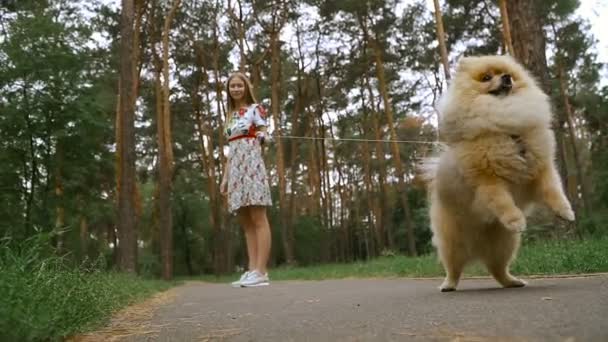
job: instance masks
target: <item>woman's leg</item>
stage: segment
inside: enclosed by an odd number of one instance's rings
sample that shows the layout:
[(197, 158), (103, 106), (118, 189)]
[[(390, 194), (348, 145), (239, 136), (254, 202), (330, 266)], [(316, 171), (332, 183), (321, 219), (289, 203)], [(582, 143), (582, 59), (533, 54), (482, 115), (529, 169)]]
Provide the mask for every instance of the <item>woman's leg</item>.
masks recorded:
[(238, 210), (238, 215), (240, 223), (242, 226), (245, 235), (247, 248), (248, 260), (248, 271), (256, 270), (256, 265), (258, 257), (257, 236), (257, 232), (256, 227), (252, 219), (251, 211), (251, 207), (243, 207)]
[(267, 273), (267, 264), (269, 259), (271, 247), (271, 232), (266, 212), (266, 207), (262, 206), (251, 206), (250, 210), (252, 221), (255, 228), (255, 232), (257, 257), (255, 264), (255, 268), (263, 274)]

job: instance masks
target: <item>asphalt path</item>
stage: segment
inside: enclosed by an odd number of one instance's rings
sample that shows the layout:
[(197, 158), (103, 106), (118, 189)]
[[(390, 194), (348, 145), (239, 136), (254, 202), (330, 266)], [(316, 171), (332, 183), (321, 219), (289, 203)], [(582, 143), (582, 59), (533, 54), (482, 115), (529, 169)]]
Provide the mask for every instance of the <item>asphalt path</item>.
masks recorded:
[(233, 288), (228, 285), (199, 282), (188, 282), (118, 314), (107, 327), (100, 331), (74, 339), (81, 341), (355, 341), (608, 341), (608, 275), (555, 278), (525, 278), (529, 285), (523, 288), (503, 289), (492, 279), (463, 279), (455, 292), (441, 293), (438, 289), (442, 279), (418, 279), (402, 278), (325, 280), (321, 281), (273, 281), (270, 286), (255, 288)]

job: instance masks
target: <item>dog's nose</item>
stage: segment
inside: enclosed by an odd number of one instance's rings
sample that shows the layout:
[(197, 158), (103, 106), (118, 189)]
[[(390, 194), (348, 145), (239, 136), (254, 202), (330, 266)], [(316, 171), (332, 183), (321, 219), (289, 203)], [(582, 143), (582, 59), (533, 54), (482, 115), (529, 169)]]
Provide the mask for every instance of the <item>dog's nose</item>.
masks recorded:
[(503, 85), (512, 85), (512, 79), (510, 74), (505, 74), (501, 76), (501, 81)]

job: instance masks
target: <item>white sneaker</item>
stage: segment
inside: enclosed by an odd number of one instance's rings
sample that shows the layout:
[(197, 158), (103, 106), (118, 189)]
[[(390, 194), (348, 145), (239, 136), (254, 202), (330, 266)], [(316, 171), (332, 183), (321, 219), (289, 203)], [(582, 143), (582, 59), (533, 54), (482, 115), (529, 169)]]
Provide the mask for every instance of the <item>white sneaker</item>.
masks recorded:
[(231, 286), (234, 287), (238, 288), (241, 287), (241, 283), (246, 279), (251, 272), (252, 271), (247, 271), (243, 273), (239, 279), (240, 280), (235, 281), (231, 283)]
[(260, 272), (256, 270), (250, 272), (246, 278), (242, 281), (241, 280), (240, 286), (245, 287), (250, 287), (265, 286), (269, 285), (269, 278), (267, 273), (263, 274)]

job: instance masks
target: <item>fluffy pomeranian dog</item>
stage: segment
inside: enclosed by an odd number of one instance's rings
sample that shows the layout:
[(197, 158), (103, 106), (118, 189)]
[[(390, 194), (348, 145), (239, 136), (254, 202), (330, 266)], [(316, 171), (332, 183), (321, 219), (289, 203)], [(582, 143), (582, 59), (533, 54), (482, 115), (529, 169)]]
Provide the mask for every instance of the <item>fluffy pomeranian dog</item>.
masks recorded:
[(542, 91), (524, 68), (509, 56), (482, 56), (460, 58), (453, 80), (438, 106), (441, 117), (439, 129), (445, 147), (438, 157), (426, 159), (421, 165), (422, 177), (427, 185), (430, 204), (430, 217), (434, 244), (447, 276), (440, 288), (442, 292), (456, 290), (464, 266), (475, 259), (483, 262), (492, 276), (504, 287), (521, 287), (527, 284), (509, 273), (509, 265), (515, 257), (520, 244), (520, 233), (526, 228), (526, 216), (535, 204), (544, 204), (562, 218), (573, 222), (575, 215), (563, 191), (561, 181), (554, 162), (556, 141), (551, 126), (552, 115), (548, 96)]

